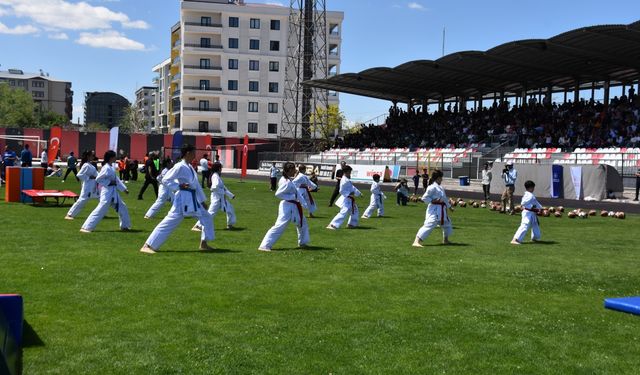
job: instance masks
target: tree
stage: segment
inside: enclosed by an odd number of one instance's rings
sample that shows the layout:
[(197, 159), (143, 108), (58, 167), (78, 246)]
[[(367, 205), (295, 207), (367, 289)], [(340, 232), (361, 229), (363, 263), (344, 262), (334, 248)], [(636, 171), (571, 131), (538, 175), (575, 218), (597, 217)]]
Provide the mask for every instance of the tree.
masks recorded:
[(310, 119), (310, 124), (312, 132), (319, 134), (321, 141), (327, 145), (332, 143), (332, 140), (337, 130), (341, 130), (346, 117), (339, 109), (337, 105), (331, 105), (327, 108), (317, 108), (315, 112)]
[(38, 116), (36, 127), (41, 128), (48, 129), (55, 125), (60, 125), (67, 124), (69, 120), (67, 116), (59, 114), (49, 110), (41, 110), (37, 112), (37, 118)]
[(31, 126), (35, 123), (34, 110), (35, 106), (32, 97), (27, 91), (20, 89), (12, 89), (7, 83), (0, 83), (0, 125), (20, 127), (27, 127)]
[(123, 133), (146, 133), (148, 128), (147, 126), (147, 122), (137, 110), (134, 106), (130, 106), (125, 109), (123, 117), (121, 122), (119, 131)]

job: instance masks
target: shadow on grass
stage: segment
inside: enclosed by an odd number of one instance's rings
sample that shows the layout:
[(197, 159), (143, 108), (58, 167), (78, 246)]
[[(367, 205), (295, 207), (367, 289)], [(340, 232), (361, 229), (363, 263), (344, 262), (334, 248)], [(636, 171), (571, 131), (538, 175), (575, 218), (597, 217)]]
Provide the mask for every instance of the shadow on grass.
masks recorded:
[(276, 252), (295, 251), (334, 251), (334, 248), (329, 247), (317, 246), (308, 246), (304, 248), (295, 247), (293, 248), (286, 248), (272, 249), (272, 252)]
[(161, 253), (184, 254), (191, 254), (195, 253), (208, 254), (216, 254), (235, 253), (239, 253), (241, 252), (237, 250), (223, 249), (216, 249), (218, 248), (211, 250), (161, 250), (157, 253)]
[(231, 228), (224, 228), (224, 230), (232, 232), (238, 232), (247, 230), (247, 228), (243, 227), (235, 227)]
[(111, 230), (97, 231), (93, 231), (97, 233), (103, 232), (116, 233), (138, 233), (147, 232), (147, 231), (139, 229), (130, 229), (127, 231), (123, 231), (119, 229), (115, 230)]
[(354, 228), (345, 228), (343, 229), (350, 230), (369, 230), (376, 229), (376, 228), (365, 226), (358, 226)]
[(554, 241), (537, 241), (535, 242), (524, 242), (523, 245), (551, 245), (558, 244), (558, 242)]
[(439, 247), (443, 248), (454, 247), (466, 247), (470, 246), (470, 245), (466, 243), (455, 242), (451, 242), (448, 244), (436, 243), (426, 244), (428, 243), (423, 243), (423, 247)]
[(23, 348), (34, 347), (38, 347), (45, 346), (45, 344), (39, 336), (31, 326), (26, 319), (23, 322), (23, 329), (22, 346)]

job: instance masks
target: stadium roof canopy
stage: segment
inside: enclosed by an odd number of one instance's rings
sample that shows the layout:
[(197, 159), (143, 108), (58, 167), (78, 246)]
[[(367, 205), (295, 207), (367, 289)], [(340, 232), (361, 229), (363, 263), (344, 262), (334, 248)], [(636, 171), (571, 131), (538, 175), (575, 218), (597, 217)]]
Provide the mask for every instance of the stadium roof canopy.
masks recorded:
[(524, 92), (535, 93), (540, 89), (556, 92), (592, 87), (592, 83), (601, 84), (608, 81), (612, 85), (632, 82), (640, 78), (640, 21), (627, 25), (602, 25), (585, 27), (566, 32), (547, 39), (528, 39), (509, 42), (485, 51), (463, 51), (450, 54), (436, 60), (417, 60), (408, 62), (392, 68), (384, 67), (371, 68), (357, 73), (340, 74), (329, 78), (307, 81), (303, 84), (316, 88), (400, 102), (419, 101), (437, 102), (443, 99), (493, 97), (494, 93), (510, 95), (520, 95)]

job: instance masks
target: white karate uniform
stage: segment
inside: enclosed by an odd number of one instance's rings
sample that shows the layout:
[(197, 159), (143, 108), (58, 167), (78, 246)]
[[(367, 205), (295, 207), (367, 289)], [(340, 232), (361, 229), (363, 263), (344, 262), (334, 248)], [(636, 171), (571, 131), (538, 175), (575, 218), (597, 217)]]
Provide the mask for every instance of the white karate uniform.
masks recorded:
[(79, 198), (68, 211), (67, 216), (74, 217), (81, 211), (89, 200), (90, 199), (99, 199), (99, 194), (96, 179), (98, 175), (97, 169), (89, 162), (85, 162), (80, 169), (76, 177), (82, 182), (82, 186)]
[(169, 169), (168, 168), (164, 168), (157, 178), (156, 178), (159, 184), (159, 191), (158, 196), (156, 200), (148, 210), (145, 214), (145, 216), (151, 218), (155, 216), (164, 205), (166, 203), (172, 202), (173, 196), (173, 192), (165, 187), (163, 183), (162, 183), (164, 176), (168, 173)]
[(349, 216), (348, 225), (354, 227), (358, 225), (359, 221), (359, 210), (355, 201), (354, 197), (358, 197), (362, 195), (360, 191), (353, 185), (350, 179), (343, 175), (340, 182), (339, 191), (340, 196), (335, 203), (340, 209), (339, 213), (334, 217), (330, 224), (335, 228), (339, 228), (343, 223), (346, 217)]
[[(155, 250), (158, 250), (163, 243), (167, 240), (169, 235), (175, 230), (185, 217), (197, 217), (204, 227), (201, 233), (201, 241), (209, 241), (214, 239), (215, 235), (212, 217), (210, 213), (204, 208), (203, 204), (206, 200), (206, 197), (198, 179), (197, 173), (191, 165), (182, 160), (163, 176), (162, 184), (173, 193), (172, 207), (163, 220), (158, 224), (145, 243)], [(184, 189), (179, 186), (184, 184), (188, 184), (188, 188)]]
[[(451, 235), (453, 230), (451, 221), (447, 213), (447, 209), (451, 207), (443, 187), (435, 182), (430, 184), (420, 200), (428, 204), (424, 223), (417, 233), (417, 237), (421, 240), (425, 240), (430, 234), (435, 227), (440, 226), (443, 232), (443, 238), (447, 238)], [(442, 203), (432, 203), (437, 200)]]
[(95, 180), (100, 187), (100, 198), (98, 206), (92, 212), (81, 227), (86, 230), (92, 231), (106, 214), (111, 205), (119, 215), (119, 224), (121, 229), (131, 229), (131, 222), (126, 204), (121, 199), (118, 192), (128, 190), (120, 179), (119, 179), (114, 165), (106, 164), (102, 166)]
[(316, 204), (311, 195), (311, 190), (315, 190), (318, 186), (310, 180), (304, 173), (299, 173), (293, 180), (294, 184), (298, 190), (298, 195), (303, 208), (308, 210), (311, 215), (317, 210)]
[(278, 216), (276, 222), (265, 235), (260, 245), (260, 248), (270, 249), (281, 236), (284, 232), (290, 222), (295, 223), (298, 237), (298, 245), (300, 246), (308, 244), (310, 240), (308, 224), (304, 216), (295, 184), (290, 180), (281, 176), (275, 196), (281, 200), (279, 207)]
[(362, 216), (367, 218), (371, 217), (375, 209), (377, 209), (378, 216), (384, 216), (384, 206), (383, 199), (387, 198), (381, 190), (381, 186), (380, 183), (374, 181), (371, 186), (370, 190), (371, 192), (370, 203)]
[(519, 243), (523, 241), (527, 231), (531, 228), (531, 236), (532, 240), (538, 240), (542, 237), (536, 212), (530, 210), (535, 208), (540, 209), (542, 206), (531, 192), (526, 191), (522, 198), (521, 205), (523, 208), (521, 215), (522, 215), (521, 223), (514, 236), (514, 237)]

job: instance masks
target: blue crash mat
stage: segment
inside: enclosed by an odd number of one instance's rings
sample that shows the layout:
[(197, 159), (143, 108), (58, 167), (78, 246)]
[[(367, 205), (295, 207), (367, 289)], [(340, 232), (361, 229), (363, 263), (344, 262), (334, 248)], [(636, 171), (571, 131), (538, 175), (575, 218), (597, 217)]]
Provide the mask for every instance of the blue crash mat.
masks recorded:
[(605, 299), (604, 303), (604, 307), (610, 309), (629, 313), (637, 315), (640, 315), (640, 297), (624, 297), (620, 298), (611, 298)]

